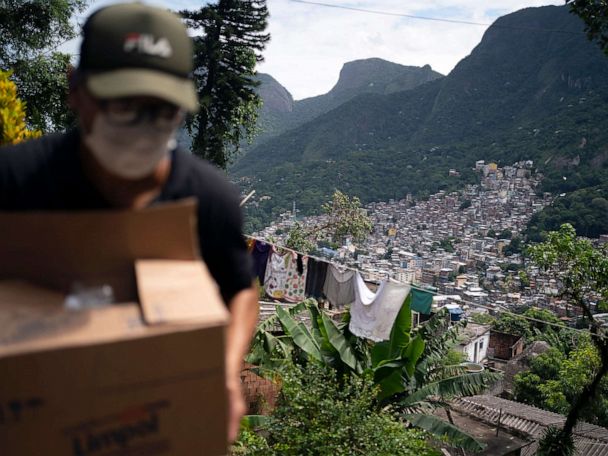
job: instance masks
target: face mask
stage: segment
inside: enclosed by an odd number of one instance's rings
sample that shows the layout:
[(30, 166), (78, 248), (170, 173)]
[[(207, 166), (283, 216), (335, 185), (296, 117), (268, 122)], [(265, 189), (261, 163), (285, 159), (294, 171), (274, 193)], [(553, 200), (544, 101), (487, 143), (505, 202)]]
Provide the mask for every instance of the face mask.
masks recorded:
[(91, 132), (84, 137), (84, 142), (101, 165), (112, 174), (127, 179), (138, 179), (152, 174), (160, 161), (167, 156), (176, 145), (175, 135), (177, 128), (161, 129), (148, 121), (132, 125), (116, 125), (109, 122), (106, 115), (101, 112), (96, 115)]

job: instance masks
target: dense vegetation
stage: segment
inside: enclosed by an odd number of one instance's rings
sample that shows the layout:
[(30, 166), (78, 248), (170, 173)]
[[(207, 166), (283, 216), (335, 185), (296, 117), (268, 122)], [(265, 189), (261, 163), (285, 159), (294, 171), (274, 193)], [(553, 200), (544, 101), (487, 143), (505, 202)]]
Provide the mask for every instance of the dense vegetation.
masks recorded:
[(11, 73), (0, 70), (0, 146), (18, 143), (22, 141), (40, 136), (40, 132), (31, 130), (26, 127), (25, 116), (26, 115), (23, 102), (17, 96), (17, 89), (15, 83), (9, 79)]
[[(482, 393), (498, 379), (497, 375), (488, 371), (477, 373), (467, 373), (459, 363), (461, 359), (450, 356), (450, 350), (455, 343), (463, 323), (451, 327), (446, 311), (441, 311), (421, 327), (413, 329), (410, 306), (411, 293), (402, 306), (397, 316), (388, 341), (373, 342), (357, 337), (350, 332), (348, 314), (344, 321), (337, 323), (312, 300), (307, 300), (286, 311), (278, 305), (276, 314), (258, 327), (247, 361), (257, 367), (256, 371), (271, 378), (283, 378), (292, 362), (304, 369), (312, 365), (319, 365), (334, 369), (338, 380), (353, 377), (371, 379), (376, 387), (372, 411), (378, 412), (390, 406), (405, 422), (427, 431), (434, 436), (456, 447), (476, 451), (481, 450), (483, 446), (472, 437), (432, 413), (433, 409), (444, 408), (452, 398)], [(281, 324), (284, 334), (279, 336), (272, 333), (273, 324)], [(296, 315), (309, 317), (310, 327), (298, 319)], [(301, 408), (294, 418), (298, 420), (297, 414), (307, 413)]]
[(263, 85), (260, 89), (260, 93), (264, 99), (264, 105), (261, 109), (259, 123), (259, 134), (252, 146), (260, 145), (271, 137), (300, 126), (336, 108), (359, 95), (365, 93), (387, 94), (411, 89), (442, 76), (427, 65), (423, 67), (404, 66), (377, 58), (371, 58), (346, 63), (341, 70), (338, 82), (328, 93), (322, 95), (294, 101), (288, 91), (269, 75), (261, 74), (257, 77)]
[(528, 226), (527, 233), (528, 239), (532, 241), (539, 241), (543, 232), (558, 230), (561, 223), (569, 223), (576, 227), (578, 233), (583, 236), (596, 238), (603, 234), (608, 234), (608, 182), (601, 185), (587, 187), (557, 198), (554, 203), (543, 211), (534, 215)]
[[(567, 414), (576, 397), (583, 391), (584, 386), (588, 384), (599, 367), (600, 359), (597, 351), (587, 337), (586, 339), (579, 338), (577, 347), (566, 354), (558, 348), (553, 347), (530, 361), (530, 369), (515, 376), (515, 400), (562, 414)], [(604, 377), (600, 384), (595, 400), (589, 403), (581, 413), (581, 417), (584, 421), (605, 427), (608, 426), (608, 377)]]
[(427, 445), (425, 434), (419, 430), (409, 429), (389, 410), (377, 408), (377, 391), (371, 378), (348, 376), (341, 378), (330, 367), (311, 364), (305, 367), (294, 365), (283, 373), (281, 390), (276, 407), (264, 424), (266, 438), (260, 437), (256, 439), (247, 431), (243, 432), (232, 455), (266, 456), (271, 455), (290, 456), (343, 455), (364, 454), (370, 456), (383, 456), (393, 454), (408, 456), (440, 456), (440, 452)]
[[(543, 190), (558, 194), (598, 185), (608, 180), (608, 138), (606, 106), (608, 99), (608, 60), (596, 46), (586, 40), (582, 21), (569, 13), (567, 7), (527, 8), (499, 19), (486, 33), (481, 43), (446, 77), (429, 82), (411, 90), (389, 94), (363, 94), (297, 128), (264, 143), (244, 156), (231, 171), (243, 188), (256, 188), (258, 197), (271, 196), (271, 200), (252, 202), (247, 209), (253, 227), (289, 208), (294, 200), (303, 213), (311, 213), (338, 188), (347, 194), (357, 196), (364, 202), (404, 197), (407, 193), (422, 196), (444, 189), (450, 189), (475, 180), (472, 168), (476, 160), (483, 159), (505, 165), (524, 159), (532, 159), (545, 177)], [(594, 233), (608, 227), (594, 222)], [(450, 169), (459, 171), (461, 176), (447, 176)]]
[(43, 1), (29, 0), (0, 1), (0, 70), (12, 70), (11, 78), (17, 85), (19, 98), (24, 101), (27, 108), (26, 125), (44, 133), (64, 129), (74, 124), (74, 117), (67, 105), (68, 82), (67, 75), (70, 64), (70, 55), (57, 51), (61, 45), (78, 35), (75, 25), (77, 14), (83, 11), (89, 2), (85, 0), (47, 0)]

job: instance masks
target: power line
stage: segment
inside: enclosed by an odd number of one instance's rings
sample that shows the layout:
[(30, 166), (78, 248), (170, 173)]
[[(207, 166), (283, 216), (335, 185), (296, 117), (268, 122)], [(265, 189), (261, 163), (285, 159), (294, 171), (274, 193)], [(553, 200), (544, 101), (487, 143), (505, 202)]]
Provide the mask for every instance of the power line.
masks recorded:
[(493, 23), (494, 24), (471, 21), (451, 19), (423, 16), (403, 13), (399, 13), (347, 6), (304, 0), (290, 0), (291, 2), (323, 7), (332, 8), (371, 14), (397, 17), (401, 17), (419, 20), (456, 24), (489, 27), (517, 30), (549, 32), (579, 35), (585, 35), (584, 31), (577, 32), (573, 31), (554, 29), (548, 29), (520, 26), (512, 26)]

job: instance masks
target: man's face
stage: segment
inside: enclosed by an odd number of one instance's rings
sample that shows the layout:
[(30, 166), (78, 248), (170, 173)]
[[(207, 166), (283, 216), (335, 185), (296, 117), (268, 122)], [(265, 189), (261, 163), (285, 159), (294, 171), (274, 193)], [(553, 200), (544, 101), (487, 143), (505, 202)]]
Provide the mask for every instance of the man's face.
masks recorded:
[(78, 117), (85, 134), (90, 133), (96, 116), (102, 114), (107, 118), (108, 122), (117, 127), (134, 127), (146, 122), (161, 130), (173, 130), (179, 126), (184, 117), (184, 112), (177, 106), (156, 97), (140, 96), (106, 99), (100, 99), (93, 96), (82, 84), (70, 96), (70, 103)]
[(71, 106), (77, 113), (82, 134), (83, 151), (89, 156), (109, 174), (127, 180), (141, 180), (153, 175), (168, 158), (170, 152), (176, 145), (175, 137), (176, 131), (184, 117), (184, 112), (178, 107), (159, 98), (147, 96), (139, 96), (105, 99), (100, 99), (93, 96), (84, 85), (80, 85), (70, 95)]

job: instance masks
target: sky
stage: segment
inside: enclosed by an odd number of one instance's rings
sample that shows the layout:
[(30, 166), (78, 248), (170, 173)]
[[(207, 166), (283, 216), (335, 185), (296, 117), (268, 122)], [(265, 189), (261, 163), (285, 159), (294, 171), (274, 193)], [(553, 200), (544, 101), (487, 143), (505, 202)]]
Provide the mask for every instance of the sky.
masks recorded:
[[(327, 93), (338, 80), (340, 70), (344, 63), (355, 60), (376, 57), (404, 65), (421, 66), (428, 64), (436, 71), (446, 75), (480, 42), (487, 25), (474, 25), (425, 20), (399, 16), (410, 15), (431, 18), (490, 24), (499, 17), (526, 7), (564, 4), (563, 0), (372, 0), (310, 0), (333, 5), (390, 13), (394, 15), (377, 14), (301, 3), (290, 0), (266, 0), (270, 12), (269, 25), (271, 40), (263, 53), (264, 59), (257, 71), (270, 74), (289, 91), (296, 100)], [(149, 0), (144, 3), (162, 6), (175, 10), (200, 8), (206, 1), (182, 0)], [(83, 14), (83, 18), (98, 7), (117, 2), (112, 0), (90, 0), (89, 7)], [(76, 53), (79, 45), (78, 39), (64, 45), (64, 51)]]

